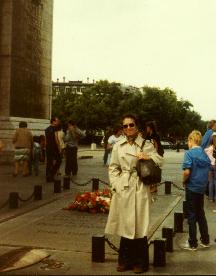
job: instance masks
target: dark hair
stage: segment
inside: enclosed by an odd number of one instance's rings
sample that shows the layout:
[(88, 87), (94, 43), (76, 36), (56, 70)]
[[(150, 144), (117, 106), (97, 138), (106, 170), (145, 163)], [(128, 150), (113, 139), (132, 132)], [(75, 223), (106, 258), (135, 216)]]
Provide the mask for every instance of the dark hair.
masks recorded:
[(27, 122), (23, 121), (22, 120), (19, 124), (19, 128), (27, 128)]
[(52, 117), (50, 121), (51, 125), (54, 121), (57, 121), (55, 120), (59, 118), (55, 117)]
[(120, 125), (115, 125), (113, 128), (113, 134), (117, 134), (119, 130), (122, 130), (122, 126)]
[(45, 141), (45, 135), (40, 135), (39, 138), (40, 143)]
[(36, 142), (40, 143), (40, 136), (33, 136), (33, 141)]
[(139, 123), (137, 116), (135, 114), (129, 113), (122, 116), (122, 121), (127, 118), (129, 118), (133, 119), (137, 127)]
[(145, 123), (146, 128), (149, 127), (151, 128), (153, 133), (157, 133), (157, 126), (155, 121), (149, 121)]
[(73, 126), (77, 125), (76, 124), (75, 121), (71, 120), (70, 120), (67, 122)]

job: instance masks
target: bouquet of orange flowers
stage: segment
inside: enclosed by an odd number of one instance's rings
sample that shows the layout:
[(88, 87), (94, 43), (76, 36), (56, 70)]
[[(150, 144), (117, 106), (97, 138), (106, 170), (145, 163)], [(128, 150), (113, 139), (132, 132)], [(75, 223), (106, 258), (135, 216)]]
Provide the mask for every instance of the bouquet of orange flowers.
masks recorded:
[(111, 200), (111, 191), (108, 189), (104, 189), (103, 191), (85, 192), (83, 194), (79, 194), (75, 197), (75, 201), (63, 209), (66, 210), (73, 210), (86, 211), (92, 213), (108, 213), (109, 211), (110, 204)]

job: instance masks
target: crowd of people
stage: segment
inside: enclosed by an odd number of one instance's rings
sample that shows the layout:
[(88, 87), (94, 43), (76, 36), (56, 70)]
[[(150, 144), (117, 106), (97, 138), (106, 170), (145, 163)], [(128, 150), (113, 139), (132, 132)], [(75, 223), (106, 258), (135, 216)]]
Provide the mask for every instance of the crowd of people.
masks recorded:
[[(157, 131), (156, 123), (152, 121), (146, 122), (144, 129), (140, 130), (138, 121), (135, 115), (129, 114), (123, 116), (121, 124), (112, 128), (108, 127), (101, 143), (104, 149), (103, 163), (108, 169), (112, 198), (110, 209), (104, 233), (120, 236), (120, 246), (118, 260), (117, 271), (121, 272), (132, 269), (135, 273), (141, 273), (147, 270), (145, 250), (150, 218), (151, 192), (151, 186), (145, 184), (144, 180), (139, 177), (136, 168), (137, 160), (153, 160), (156, 165), (162, 167), (164, 151), (160, 141), (160, 137)], [(208, 124), (206, 133), (202, 136), (199, 130), (193, 130), (188, 136), (188, 149), (184, 154), (182, 165), (183, 173), (182, 177), (187, 207), (188, 217), (189, 237), (183, 248), (194, 252), (198, 247), (198, 243), (203, 247), (210, 247), (210, 240), (207, 220), (204, 209), (204, 197), (206, 192), (210, 201), (216, 201), (216, 120), (212, 120)], [(45, 130), (45, 135), (33, 136), (26, 123), (21, 121), (13, 136), (13, 142), (15, 150), (14, 157), (14, 171), (13, 176), (15, 177), (21, 172), (23, 176), (28, 176), (33, 171), (35, 175), (39, 175), (39, 162), (46, 162), (46, 181), (51, 183), (59, 173), (63, 155), (65, 159), (65, 173), (66, 177), (76, 176), (78, 172), (77, 153), (79, 140), (86, 134), (79, 129), (74, 121), (68, 121), (66, 130), (63, 131), (60, 120), (55, 117), (50, 120), (50, 125)], [(197, 223), (200, 231), (200, 243), (197, 237)], [(0, 151), (5, 147), (0, 140)]]
[[(13, 176), (16, 177), (20, 174), (25, 177), (33, 174), (38, 177), (39, 173), (39, 165), (41, 162), (46, 164), (46, 182), (53, 182), (56, 177), (61, 174), (60, 169), (63, 156), (65, 159), (65, 175), (69, 177), (72, 175), (75, 176), (78, 170), (77, 157), (77, 151), (79, 139), (85, 136), (85, 133), (78, 128), (75, 122), (71, 121), (68, 122), (66, 130), (64, 132), (60, 120), (56, 117), (50, 119), (50, 125), (45, 130), (44, 135), (34, 136), (28, 126), (27, 122), (21, 121), (13, 136), (12, 141), (14, 145), (14, 169)], [(3, 149), (4, 145), (2, 141), (0, 141), (0, 151)]]

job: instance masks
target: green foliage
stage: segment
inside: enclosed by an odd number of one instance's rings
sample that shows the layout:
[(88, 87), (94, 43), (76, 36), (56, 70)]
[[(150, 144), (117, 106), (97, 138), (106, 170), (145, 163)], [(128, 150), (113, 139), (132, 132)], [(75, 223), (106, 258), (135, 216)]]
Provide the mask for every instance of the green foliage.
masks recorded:
[(53, 99), (53, 115), (58, 117), (64, 122), (65, 122), (71, 119), (75, 120), (80, 127), (87, 130), (88, 133), (93, 133), (98, 130), (104, 129), (108, 126), (114, 126), (121, 118), (124, 113), (133, 113), (137, 114), (141, 122), (141, 128), (143, 128), (145, 121), (152, 120), (156, 120), (160, 134), (165, 138), (169, 138), (173, 140), (186, 138), (190, 131), (197, 129), (203, 133), (205, 130), (206, 122), (202, 121), (200, 115), (191, 109), (193, 106), (190, 102), (182, 99), (177, 99), (176, 93), (170, 88), (161, 89), (157, 87), (152, 87), (144, 86), (141, 91), (137, 88), (132, 90), (128, 89), (124, 91), (118, 83), (111, 83), (106, 80), (101, 80), (85, 90), (81, 95), (70, 92), (71, 91), (61, 93)]

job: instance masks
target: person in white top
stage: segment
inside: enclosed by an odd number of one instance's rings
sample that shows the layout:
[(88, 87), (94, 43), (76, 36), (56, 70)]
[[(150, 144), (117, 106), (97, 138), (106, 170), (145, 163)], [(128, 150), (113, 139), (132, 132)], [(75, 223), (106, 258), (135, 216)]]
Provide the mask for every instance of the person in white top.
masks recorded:
[(109, 151), (107, 161), (107, 165), (109, 165), (112, 151), (113, 146), (119, 141), (123, 138), (122, 131), (122, 127), (118, 126), (116, 127), (115, 127), (113, 131), (113, 135), (111, 135), (108, 139), (107, 148)]
[(209, 174), (209, 197), (208, 195), (209, 200), (213, 200), (216, 201), (216, 132), (213, 132), (212, 136), (211, 134), (211, 139), (210, 146), (204, 149), (206, 153), (211, 161), (211, 168)]

